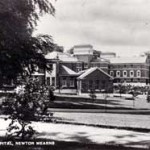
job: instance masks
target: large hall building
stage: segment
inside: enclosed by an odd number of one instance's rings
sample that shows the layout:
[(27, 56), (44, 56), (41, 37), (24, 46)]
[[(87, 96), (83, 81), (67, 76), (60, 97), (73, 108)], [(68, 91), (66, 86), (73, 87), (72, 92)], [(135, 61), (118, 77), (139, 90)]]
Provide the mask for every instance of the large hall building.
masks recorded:
[(59, 52), (55, 51), (48, 53), (45, 57), (53, 67), (53, 71), (49, 73), (47, 71), (43, 74), (43, 78), (44, 78), (47, 85), (53, 86), (59, 91), (65, 91), (69, 90), (73, 93), (86, 93), (92, 91), (90, 90), (95, 90), (96, 92), (109, 91), (111, 92), (114, 85), (120, 85), (118, 84), (137, 86), (148, 86), (150, 81), (150, 56), (148, 52), (143, 55), (135, 57), (117, 57), (115, 53), (111, 52), (105, 52), (99, 51), (94, 49), (92, 45), (76, 45), (66, 52)]

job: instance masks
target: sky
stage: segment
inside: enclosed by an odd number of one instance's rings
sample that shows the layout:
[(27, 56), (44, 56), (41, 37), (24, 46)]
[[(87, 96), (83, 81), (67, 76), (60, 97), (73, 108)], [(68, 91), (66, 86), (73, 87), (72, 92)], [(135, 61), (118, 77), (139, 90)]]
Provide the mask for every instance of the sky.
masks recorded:
[(56, 9), (56, 13), (54, 17), (49, 15), (43, 16), (40, 20), (37, 27), (36, 34), (48, 34), (52, 36), (54, 40), (54, 42), (61, 46), (63, 46), (66, 51), (75, 45), (84, 44), (92, 44), (94, 49), (105, 52), (116, 52), (118, 56), (129, 56), (140, 55), (146, 51), (150, 51), (150, 0), (58, 0), (53, 3)]

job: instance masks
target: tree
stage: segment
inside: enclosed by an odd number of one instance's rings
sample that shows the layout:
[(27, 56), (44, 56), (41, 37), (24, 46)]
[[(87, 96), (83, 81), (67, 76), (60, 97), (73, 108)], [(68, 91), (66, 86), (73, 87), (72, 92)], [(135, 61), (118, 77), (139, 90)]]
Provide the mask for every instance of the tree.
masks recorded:
[(43, 55), (45, 48), (49, 47), (49, 51), (52, 51), (54, 46), (51, 37), (47, 35), (41, 35), (37, 37), (33, 37), (33, 32), (41, 15), (45, 13), (49, 14), (54, 15), (55, 11), (54, 7), (52, 5), (49, 0), (1, 0), (0, 3), (0, 59), (0, 76), (1, 82), (7, 80), (16, 79), (17, 76), (24, 75), (24, 73), (26, 73), (30, 74), (34, 71), (35, 67), (36, 66), (43, 67), (47, 67), (46, 65), (46, 61)]
[(1, 0), (0, 3), (0, 65), (0, 83), (3, 84), (2, 81), (9, 80), (15, 80), (18, 76), (21, 77), (20, 84), (24, 84), (24, 90), (18, 93), (14, 93), (8, 100), (5, 106), (5, 111), (6, 109), (10, 116), (9, 118), (13, 120), (9, 126), (8, 131), (14, 131), (15, 136), (20, 137), (23, 139), (30, 137), (34, 134), (34, 130), (30, 125), (31, 121), (34, 120), (37, 114), (45, 114), (48, 108), (47, 103), (45, 103), (46, 88), (35, 80), (31, 79), (31, 74), (35, 71), (37, 67), (46, 69), (51, 70), (50, 66), (48, 66), (44, 55), (47, 51), (51, 51), (54, 49), (55, 45), (49, 35), (40, 35), (34, 38), (33, 34), (40, 16), (46, 13), (54, 15), (55, 10), (50, 1), (51, 0)]
[[(11, 123), (9, 124), (8, 131), (8, 137), (11, 138), (15, 138), (28, 139), (34, 135), (35, 131), (30, 124), (31, 124), (31, 121), (34, 121), (42, 119), (42, 116), (47, 114), (51, 116), (53, 114), (48, 112), (49, 103), (51, 100), (52, 102), (54, 97), (50, 97), (52, 98), (48, 100), (50, 101), (45, 101), (49, 98), (47, 98), (48, 94), (47, 95), (48, 89), (44, 84), (39, 84), (39, 80), (36, 78), (31, 77), (27, 77), (25, 83), (24, 81), (22, 88), (17, 92), (19, 93), (13, 93), (6, 102), (3, 103), (3, 107), (4, 113), (12, 114), (7, 118), (11, 119)], [(49, 121), (51, 121), (51, 118), (49, 118)]]

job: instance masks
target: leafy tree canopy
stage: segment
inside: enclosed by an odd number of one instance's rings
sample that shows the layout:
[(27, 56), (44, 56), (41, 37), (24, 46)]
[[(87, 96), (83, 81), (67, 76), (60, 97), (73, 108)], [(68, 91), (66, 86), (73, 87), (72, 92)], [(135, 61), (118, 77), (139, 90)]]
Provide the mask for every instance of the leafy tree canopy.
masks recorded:
[(27, 71), (28, 69), (28, 74), (30, 71), (30, 73), (34, 71), (34, 66), (36, 65), (44, 67), (46, 67), (46, 61), (43, 55), (43, 49), (49, 47), (49, 51), (53, 51), (54, 45), (50, 36), (48, 35), (41, 35), (37, 37), (33, 37), (33, 35), (32, 34), (36, 26), (40, 16), (46, 13), (53, 15), (54, 15), (55, 11), (54, 7), (53, 7), (51, 2), (48, 0), (1, 0), (0, 3), (0, 59), (0, 79), (15, 79), (18, 75), (22, 75), (26, 69)]

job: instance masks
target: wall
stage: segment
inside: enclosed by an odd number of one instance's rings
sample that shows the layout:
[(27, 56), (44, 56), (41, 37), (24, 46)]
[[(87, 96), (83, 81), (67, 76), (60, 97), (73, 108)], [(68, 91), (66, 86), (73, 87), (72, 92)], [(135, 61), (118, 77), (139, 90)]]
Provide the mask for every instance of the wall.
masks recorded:
[(80, 87), (79, 87), (82, 93), (90, 92), (93, 88), (95, 91), (96, 92), (101, 92), (105, 90), (106, 91), (112, 91), (112, 89), (113, 83), (111, 79), (110, 81), (110, 77), (109, 77), (103, 73), (98, 70), (95, 70), (94, 72), (88, 75), (85, 79), (80, 81), (82, 83), (78, 83), (81, 84)]
[[(142, 63), (138, 64), (111, 64), (110, 67), (110, 74), (113, 71), (114, 76), (115, 80), (114, 78), (114, 83), (121, 82), (128, 82), (137, 83), (135, 82), (147, 83), (149, 78), (149, 68), (147, 64), (145, 63)], [(141, 76), (139, 77), (138, 78), (137, 73), (138, 69), (141, 73)], [(123, 74), (123, 71), (127, 71), (127, 75), (126, 78)], [(117, 77), (116, 73), (118, 72), (116, 71), (120, 71), (120, 77)], [(134, 72), (134, 76), (132, 76), (130, 75), (130, 71), (133, 71)]]

